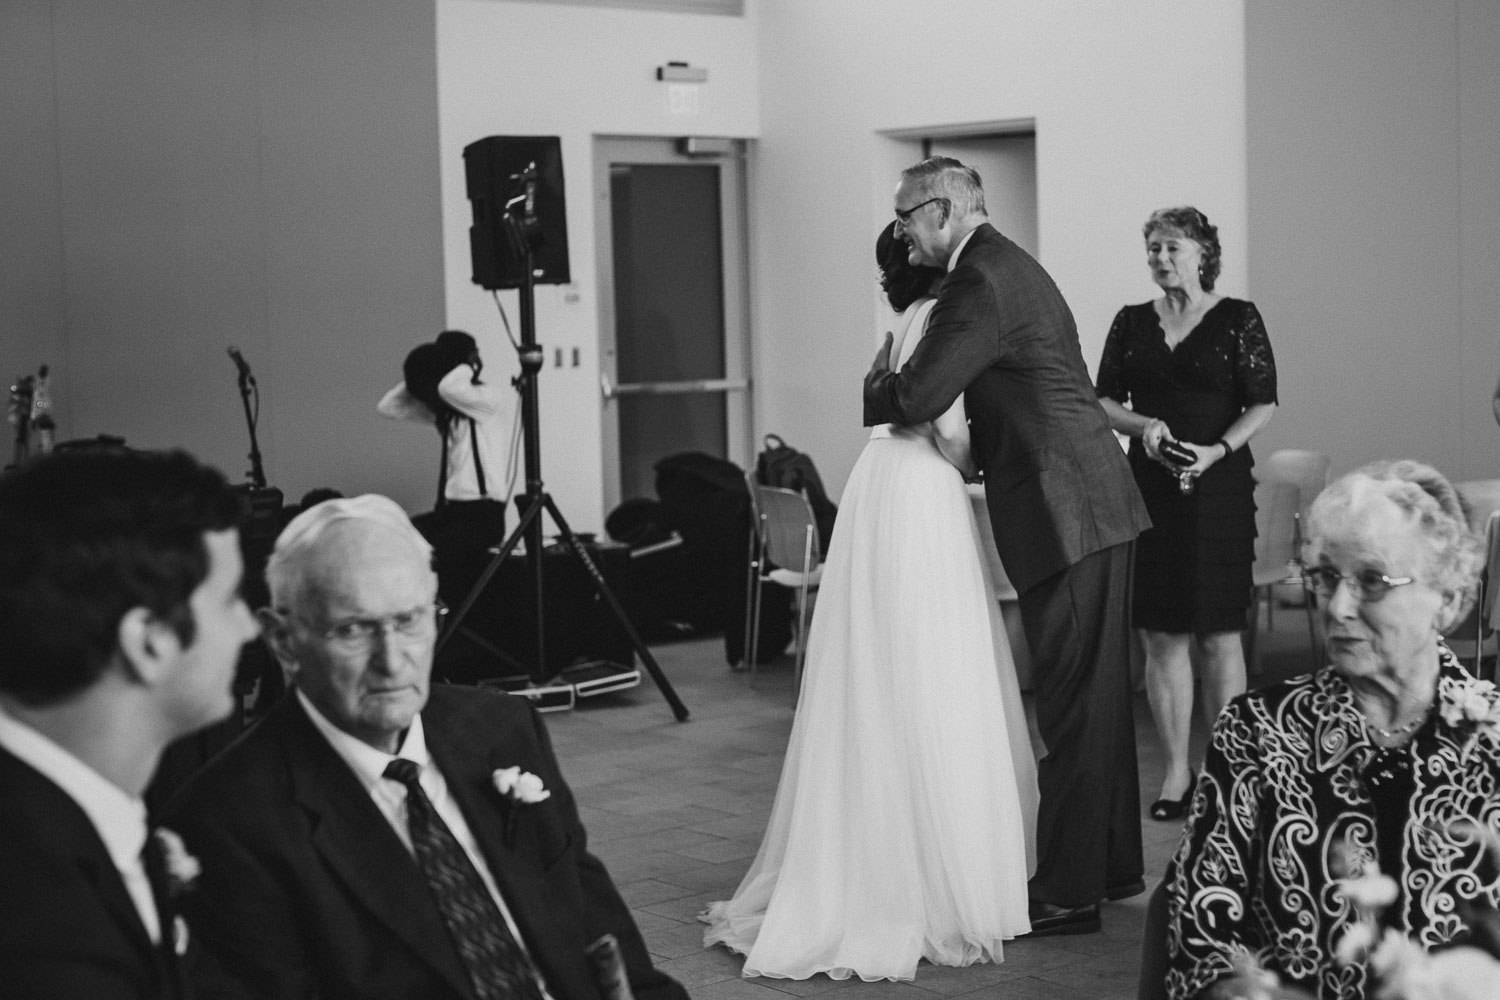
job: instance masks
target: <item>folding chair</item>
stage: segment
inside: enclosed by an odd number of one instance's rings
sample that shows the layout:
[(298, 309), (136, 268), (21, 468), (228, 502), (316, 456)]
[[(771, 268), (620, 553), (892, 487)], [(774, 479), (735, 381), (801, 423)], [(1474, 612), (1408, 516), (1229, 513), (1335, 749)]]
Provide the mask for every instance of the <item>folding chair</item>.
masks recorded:
[(1482, 675), (1481, 666), (1485, 658), (1496, 656), (1498, 646), (1496, 633), (1500, 626), (1500, 510), (1490, 511), (1485, 523), (1485, 563), (1482, 571), (1474, 604), (1465, 618), (1448, 631), (1444, 639), (1452, 651), (1461, 661), (1472, 660), (1471, 673), (1477, 677)]
[(820, 582), (822, 569), (817, 526), (810, 503), (802, 493), (786, 489), (761, 485), (754, 481), (753, 474), (746, 476), (751, 502), (750, 558), (747, 577), (746, 652), (753, 685), (758, 670), (757, 650), (761, 605), (760, 596), (763, 583), (774, 582), (797, 591), (797, 616), (793, 698), (795, 705), (805, 661), (810, 600)]
[[(1263, 673), (1258, 639), (1261, 604), (1266, 606), (1267, 631), (1273, 628), (1274, 588), (1283, 584), (1302, 585), (1298, 544), (1298, 512), (1300, 491), (1293, 484), (1267, 481), (1256, 485), (1255, 492), (1257, 537), (1255, 544), (1255, 559), (1252, 569), (1253, 597), (1247, 637), (1247, 660), (1252, 676)], [(1309, 594), (1305, 606), (1314, 670), (1320, 665), (1313, 605)]]

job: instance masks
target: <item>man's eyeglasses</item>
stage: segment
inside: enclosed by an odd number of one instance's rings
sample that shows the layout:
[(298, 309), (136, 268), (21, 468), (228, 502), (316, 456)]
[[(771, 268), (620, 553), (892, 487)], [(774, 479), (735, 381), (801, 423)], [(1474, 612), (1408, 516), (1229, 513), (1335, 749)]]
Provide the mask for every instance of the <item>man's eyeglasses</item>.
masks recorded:
[(431, 638), (436, 632), (437, 623), (448, 613), (448, 608), (440, 600), (421, 607), (381, 618), (350, 619), (319, 628), (314, 626), (315, 633), (330, 644), (349, 651), (360, 651), (370, 647), (377, 636), (392, 634), (405, 639), (418, 640)]
[(916, 211), (929, 204), (936, 202), (946, 202), (945, 198), (939, 196), (928, 199), (907, 209), (895, 209), (894, 212), (897, 221), (903, 225), (908, 224), (912, 216)]
[(1392, 577), (1369, 568), (1360, 570), (1347, 576), (1330, 566), (1317, 566), (1304, 569), (1302, 575), (1305, 588), (1324, 600), (1330, 599), (1341, 581), (1347, 581), (1354, 593), (1362, 603), (1375, 603), (1383, 599), (1393, 588), (1413, 583), (1414, 577)]

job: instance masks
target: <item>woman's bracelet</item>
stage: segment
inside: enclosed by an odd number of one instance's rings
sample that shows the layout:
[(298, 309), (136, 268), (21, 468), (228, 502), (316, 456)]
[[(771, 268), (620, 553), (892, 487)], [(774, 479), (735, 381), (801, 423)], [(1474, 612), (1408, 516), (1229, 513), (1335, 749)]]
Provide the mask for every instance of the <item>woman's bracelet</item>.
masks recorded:
[(1225, 439), (1222, 438), (1214, 442), (1223, 447), (1225, 451), (1224, 457), (1227, 458), (1232, 453), (1234, 449)]

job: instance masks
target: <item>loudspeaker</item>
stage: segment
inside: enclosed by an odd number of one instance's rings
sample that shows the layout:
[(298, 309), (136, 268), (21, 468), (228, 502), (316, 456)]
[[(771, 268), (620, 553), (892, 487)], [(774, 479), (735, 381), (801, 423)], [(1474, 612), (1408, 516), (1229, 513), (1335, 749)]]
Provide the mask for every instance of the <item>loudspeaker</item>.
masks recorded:
[[(571, 281), (569, 272), (563, 170), (559, 136), (489, 136), (464, 148), (467, 198), (472, 202), (473, 223), (470, 229), (472, 281), (485, 289), (516, 288), (523, 284), (524, 248), (520, 231), (507, 217), (506, 204), (525, 190), (519, 176), (534, 162), (537, 171), (534, 208), (536, 227), (527, 235), (532, 248), (536, 284), (565, 284)], [(519, 202), (510, 213), (520, 222), (524, 207)]]

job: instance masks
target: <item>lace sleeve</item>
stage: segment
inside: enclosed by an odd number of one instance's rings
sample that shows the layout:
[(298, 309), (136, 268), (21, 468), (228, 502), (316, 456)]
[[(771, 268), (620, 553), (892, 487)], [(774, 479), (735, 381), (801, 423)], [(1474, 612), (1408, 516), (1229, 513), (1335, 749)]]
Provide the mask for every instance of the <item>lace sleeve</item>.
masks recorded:
[(1124, 361), (1125, 343), (1129, 328), (1128, 317), (1128, 308), (1122, 308), (1117, 314), (1108, 333), (1099, 364), (1096, 385), (1096, 396), (1115, 400), (1123, 404), (1129, 403), (1129, 392), (1125, 382)]
[(1236, 382), (1242, 403), (1246, 406), (1278, 402), (1275, 361), (1267, 332), (1260, 314), (1253, 303), (1245, 301), (1241, 321), (1237, 329), (1238, 345), (1236, 364)]

